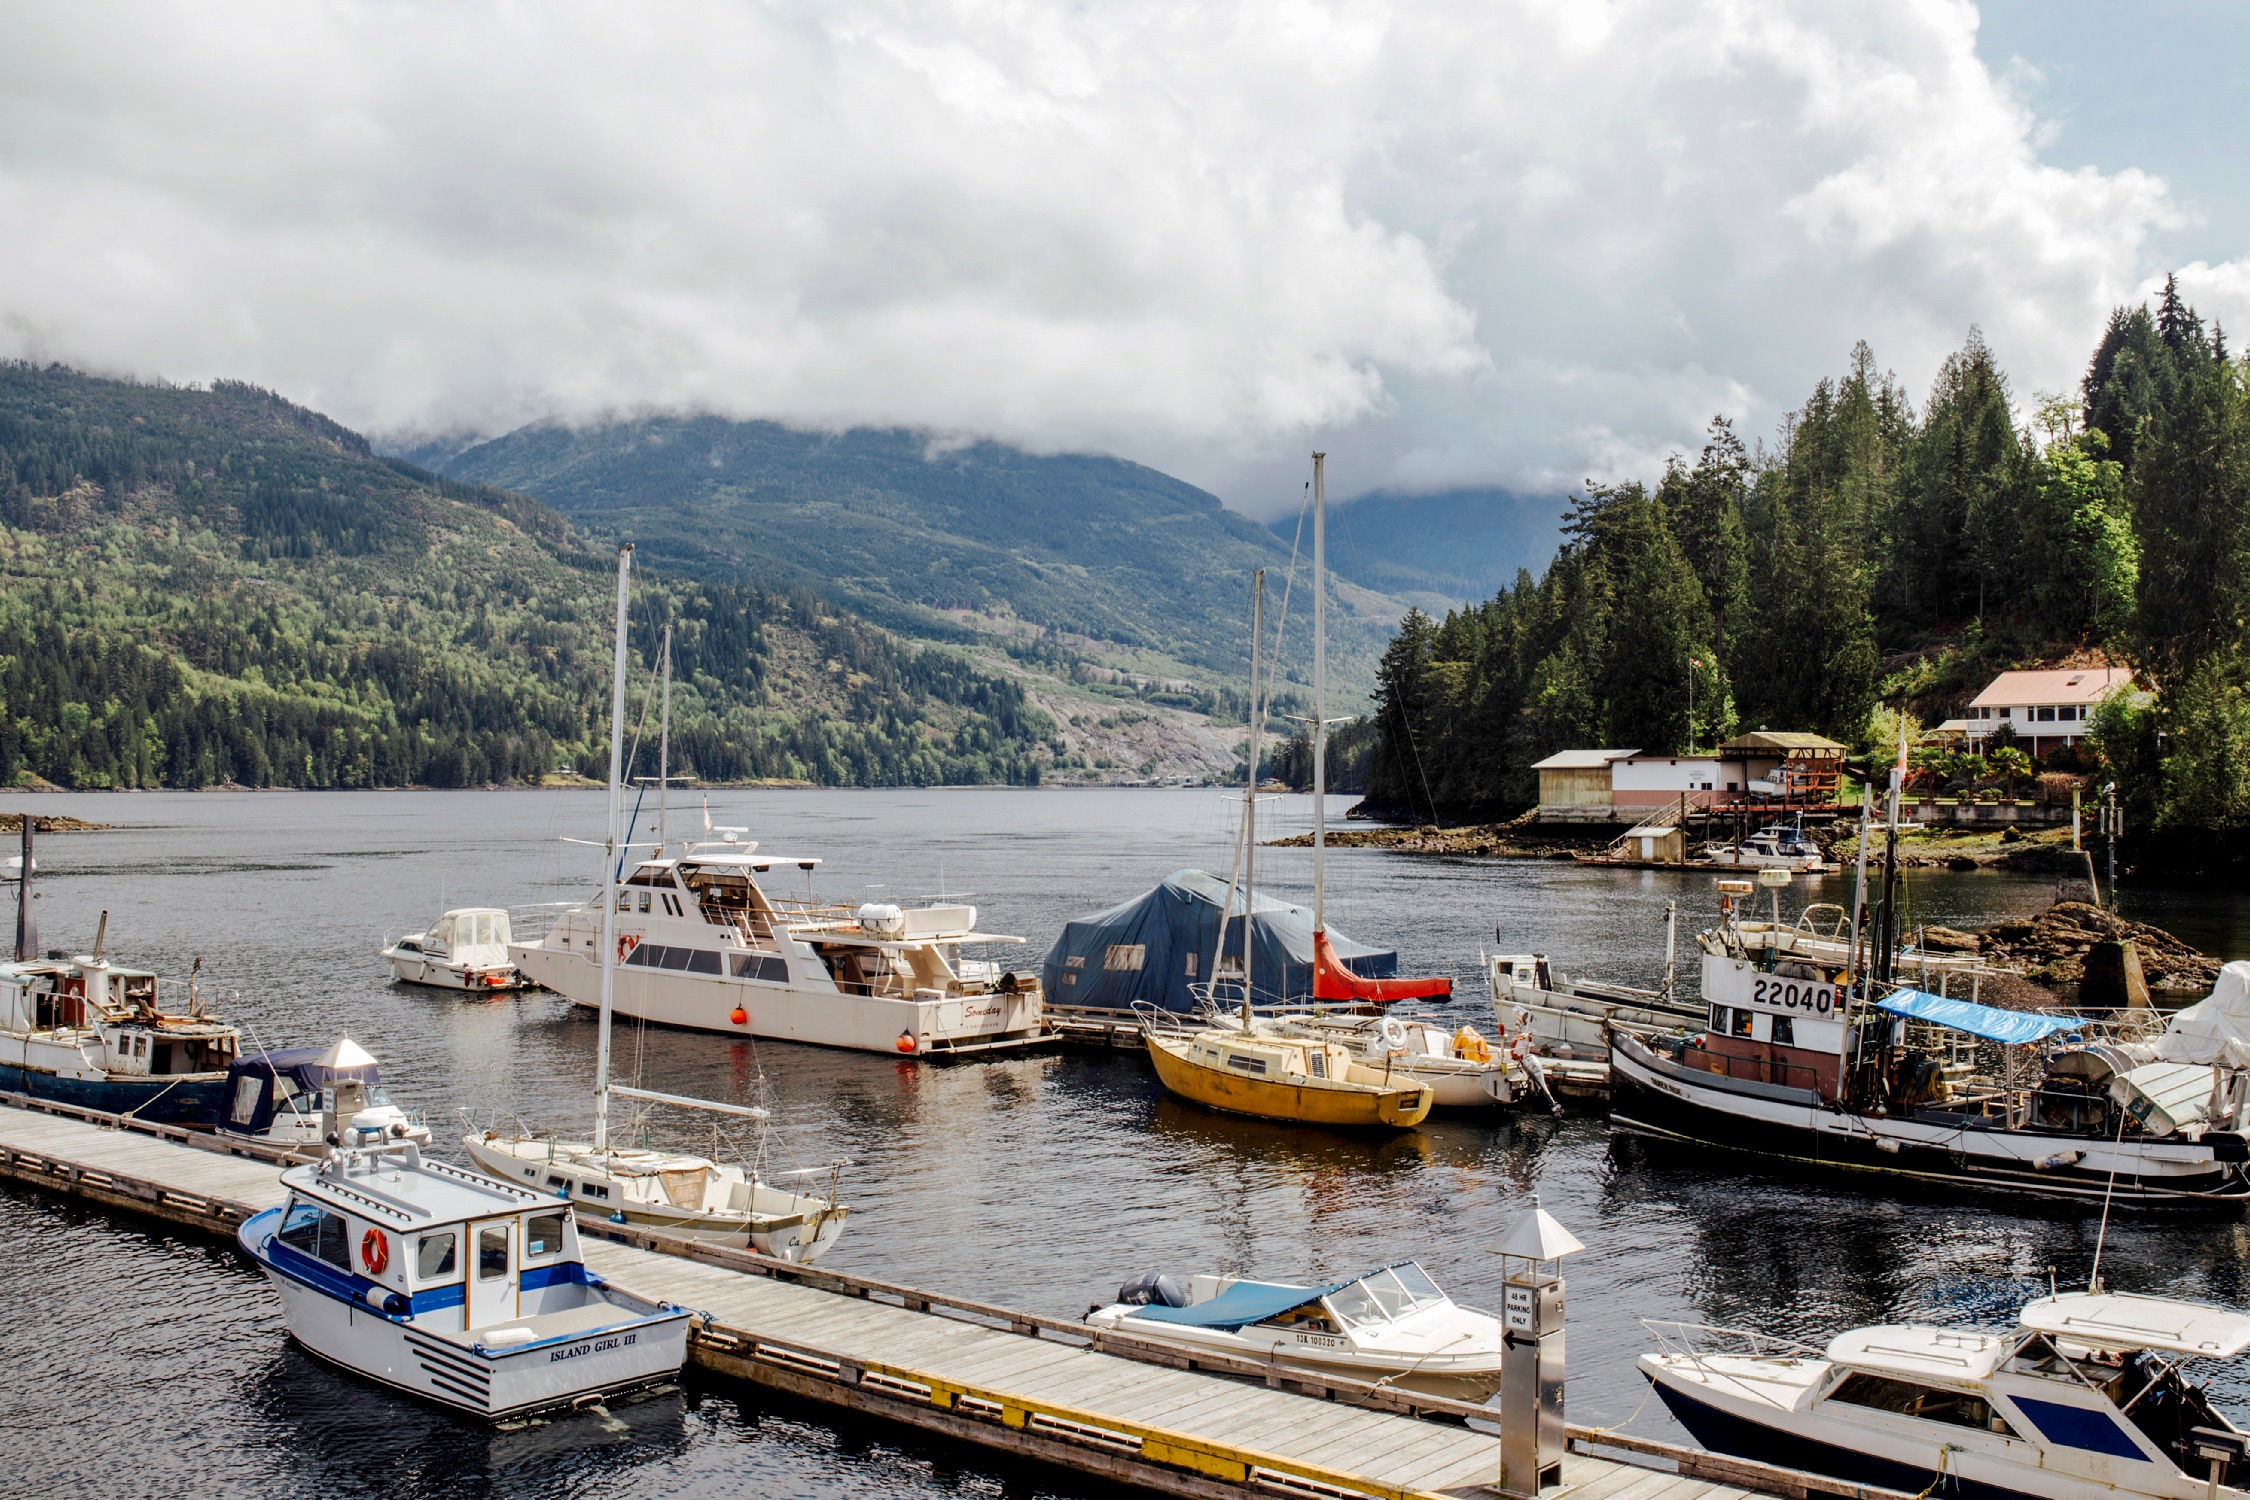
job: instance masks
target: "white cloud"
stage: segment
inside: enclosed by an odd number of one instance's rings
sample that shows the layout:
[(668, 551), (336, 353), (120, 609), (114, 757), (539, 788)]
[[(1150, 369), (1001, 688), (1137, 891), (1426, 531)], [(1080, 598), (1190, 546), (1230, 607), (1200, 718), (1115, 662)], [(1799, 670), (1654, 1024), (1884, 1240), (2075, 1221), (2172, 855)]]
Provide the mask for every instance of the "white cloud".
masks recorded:
[(1211, 484), (1248, 509), (1293, 492), (1302, 449), (1325, 442), (1343, 493), (1380, 484), (1553, 486), (1650, 471), (1722, 410), (1762, 432), (1861, 337), (1915, 383), (1977, 322), (2026, 390), (2074, 381), (2107, 310), (2146, 278), (2144, 238), (2171, 213), (2159, 180), (2042, 165), (2037, 121), (1975, 57), (1973, 10), (1948, 0), (1844, 6), (1577, 0), (1408, 4), (1041, 4), (1028, 0), (591, 4), (5, 5), (0, 22), (0, 349), (179, 379), (248, 377), (365, 427), (502, 427), (539, 416), (670, 405), (815, 422), (894, 421), (1123, 452)]

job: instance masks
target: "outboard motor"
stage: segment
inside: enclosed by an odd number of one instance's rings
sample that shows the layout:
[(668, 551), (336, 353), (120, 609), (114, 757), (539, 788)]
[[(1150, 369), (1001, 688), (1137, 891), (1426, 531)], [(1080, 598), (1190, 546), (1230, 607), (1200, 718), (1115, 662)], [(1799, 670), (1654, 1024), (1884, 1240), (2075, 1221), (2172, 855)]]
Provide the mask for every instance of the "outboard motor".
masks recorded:
[(1177, 1308), (1189, 1305), (1188, 1292), (1175, 1277), (1162, 1273), (1146, 1273), (1127, 1281), (1119, 1290), (1117, 1301), (1122, 1304), (1139, 1306), (1154, 1305)]

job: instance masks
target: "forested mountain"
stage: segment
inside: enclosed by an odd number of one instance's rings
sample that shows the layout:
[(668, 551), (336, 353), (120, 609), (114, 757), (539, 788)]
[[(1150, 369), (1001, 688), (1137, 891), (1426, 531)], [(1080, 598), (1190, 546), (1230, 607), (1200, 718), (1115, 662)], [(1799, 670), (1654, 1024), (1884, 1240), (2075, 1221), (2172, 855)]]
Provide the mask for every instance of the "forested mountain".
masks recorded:
[[(491, 486), (457, 483), (374, 453), (360, 436), (259, 388), (224, 381), (207, 390), (127, 383), (19, 363), (0, 366), (0, 782), (31, 773), (70, 786), (477, 784), (539, 777), (566, 759), (597, 767), (604, 753), (614, 550), (572, 539), (562, 519), (538, 501)], [(864, 784), (1036, 779), (1047, 723), (1013, 683), (978, 672), (954, 653), (911, 649), (807, 593), (640, 572), (635, 589), (636, 696), (643, 691), (660, 621), (675, 623), (674, 762), (710, 779), (770, 777)]]
[(2072, 767), (2116, 773), (2142, 826), (2211, 831), (2250, 823), (2250, 374), (2168, 283), (2159, 307), (2116, 311), (2075, 398), (2045, 398), (2021, 427), (1998, 359), (1976, 334), (1944, 365), (1919, 409), (1862, 344), (1840, 378), (1821, 381), (1771, 445), (1751, 452), (1722, 420), (1693, 464), (1676, 460), (1653, 491), (1636, 483), (1575, 496), (1552, 565), (1441, 621), (1410, 612), (1381, 666), (1370, 802), (1416, 815), (1493, 813), (1525, 805), (1536, 793), (1529, 765), (1562, 746), (1633, 746), (1663, 752), (1716, 741), (1740, 726), (1814, 730), (1866, 744), (1878, 702), (1934, 719), (1955, 714), (1996, 670), (2103, 653), (2132, 664), (2157, 697), (2119, 696), (2100, 712), (2096, 747)]
[[(1246, 677), (1248, 586), (1253, 569), (1269, 567), (1278, 593), (1290, 545), (1204, 491), (1141, 465), (1089, 454), (1035, 455), (997, 442), (945, 443), (922, 431), (866, 428), (834, 433), (701, 416), (652, 418), (581, 428), (542, 423), (460, 451), (416, 452), (450, 476), (520, 489), (602, 534), (630, 534), (667, 566), (693, 575), (806, 587), (900, 633), (936, 640), (983, 641), (1065, 672), (1082, 659), (1107, 667), (1208, 682)], [(1338, 583), (1331, 619), (1331, 672), (1343, 689), (1364, 691), (1402, 601)], [(1284, 661), (1284, 672), (1301, 678), (1309, 666), (1301, 644)]]
[[(1420, 493), (1374, 491), (1331, 506), (1328, 527), (1328, 562), (1337, 573), (1377, 592), (1411, 599), (1426, 595), (1436, 604), (1481, 598), (1510, 583), (1518, 570), (1551, 557), (1559, 540), (1560, 504), (1534, 500), (1494, 488), (1468, 488)], [(1299, 539), (1301, 515), (1293, 513), (1276, 518), (1270, 527), (1285, 543)], [(1309, 532), (1301, 540), (1309, 548)]]

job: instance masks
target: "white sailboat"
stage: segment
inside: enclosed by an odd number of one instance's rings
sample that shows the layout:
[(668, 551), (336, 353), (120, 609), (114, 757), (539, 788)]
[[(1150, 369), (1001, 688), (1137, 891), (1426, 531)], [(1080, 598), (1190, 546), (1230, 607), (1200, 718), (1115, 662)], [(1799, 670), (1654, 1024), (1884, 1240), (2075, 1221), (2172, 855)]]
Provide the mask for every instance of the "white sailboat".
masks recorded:
[(852, 1210), (836, 1197), (833, 1171), (828, 1196), (798, 1194), (766, 1183), (762, 1171), (683, 1152), (617, 1145), (611, 1138), (609, 1111), (611, 1094), (651, 1103), (767, 1121), (767, 1107), (733, 1105), (613, 1084), (610, 1079), (620, 870), (628, 845), (622, 825), (624, 679), (631, 543), (620, 548), (613, 671), (607, 830), (599, 955), (599, 1015), (593, 1140), (581, 1143), (489, 1129), (468, 1134), (462, 1143), (474, 1165), (491, 1176), (568, 1199), (616, 1223), (631, 1224), (729, 1244), (802, 1264), (816, 1259), (840, 1234)]

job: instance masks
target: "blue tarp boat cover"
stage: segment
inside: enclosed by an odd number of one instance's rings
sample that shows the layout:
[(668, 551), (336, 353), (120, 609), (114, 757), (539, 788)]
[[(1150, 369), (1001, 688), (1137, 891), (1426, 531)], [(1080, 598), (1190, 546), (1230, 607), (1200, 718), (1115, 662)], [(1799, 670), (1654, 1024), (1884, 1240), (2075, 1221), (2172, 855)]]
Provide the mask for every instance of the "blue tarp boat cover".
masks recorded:
[(1349, 1280), (1316, 1287), (1294, 1286), (1246, 1281), (1237, 1282), (1216, 1297), (1187, 1307), (1146, 1306), (1133, 1309), (1130, 1318), (1231, 1331), (1281, 1315), (1350, 1285)]
[(2005, 1043), (2031, 1043), (2084, 1024), (2080, 1019), (2013, 1011), (1903, 988), (1878, 1002), (1878, 1007), (1894, 1014), (1924, 1020), (1976, 1036)]
[[(1044, 960), (1044, 995), (1048, 1006), (1123, 1009), (1143, 1001), (1164, 1010), (1191, 1014), (1198, 1006), (1190, 987), (1210, 979), (1228, 882), (1203, 871), (1188, 869), (1173, 873), (1154, 889), (1120, 905), (1069, 922)], [(1253, 1003), (1260, 1006), (1309, 1000), (1312, 990), (1312, 915), (1309, 909), (1259, 893), (1251, 910)], [(1355, 974), (1368, 979), (1391, 978), (1397, 973), (1397, 951), (1376, 949), (1352, 942), (1331, 928), (1328, 935), (1335, 954)], [(1243, 917), (1238, 893), (1235, 913), (1227, 925), (1224, 972), (1238, 976), (1235, 985), (1220, 985), (1219, 997), (1238, 1000)]]

